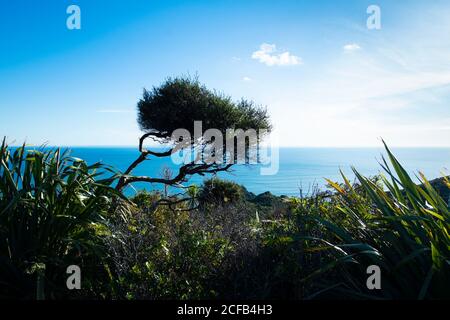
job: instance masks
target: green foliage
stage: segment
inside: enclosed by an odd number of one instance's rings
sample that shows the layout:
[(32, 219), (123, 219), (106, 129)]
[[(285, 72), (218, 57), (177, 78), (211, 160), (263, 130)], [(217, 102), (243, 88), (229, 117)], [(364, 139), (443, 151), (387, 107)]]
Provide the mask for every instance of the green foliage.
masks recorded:
[(23, 146), (12, 150), (3, 140), (0, 150), (0, 296), (27, 298), (54, 298), (64, 296), (69, 293), (65, 286), (66, 270), (67, 266), (74, 264), (93, 272), (86, 272), (84, 295), (98, 294), (93, 289), (98, 279), (95, 275), (101, 273), (102, 269), (96, 270), (97, 263), (102, 259), (104, 250), (99, 240), (105, 232), (104, 220), (113, 199), (119, 196), (110, 186), (115, 178), (101, 179), (100, 175), (104, 172), (113, 170), (98, 163), (89, 166), (82, 160), (69, 157), (67, 153), (60, 150), (28, 150)]
[[(140, 192), (128, 201), (111, 187), (118, 177), (113, 169), (97, 163), (91, 166), (58, 150), (28, 150), (24, 147), (11, 150), (3, 141), (0, 151), (0, 297), (32, 299), (85, 298), (148, 299), (307, 299), (328, 298), (369, 299), (449, 299), (450, 260), (449, 205), (441, 195), (448, 195), (450, 180), (430, 182), (421, 174), (417, 185), (386, 146), (389, 162), (383, 159), (384, 176), (366, 178), (355, 169), (356, 182), (352, 183), (342, 174), (343, 184), (328, 181), (332, 191), (315, 193), (307, 197), (289, 198), (264, 194), (256, 197), (234, 183), (215, 178), (208, 180), (201, 186), (190, 186), (183, 200), (170, 205), (157, 205), (162, 199), (159, 193)], [(71, 295), (65, 287), (66, 267), (72, 264), (79, 265), (83, 271), (83, 290)], [(382, 290), (367, 290), (367, 268), (370, 264), (381, 267)], [(112, 178), (102, 178), (108, 172)]]
[[(450, 279), (449, 260), (450, 237), (448, 231), (450, 220), (448, 205), (421, 173), (420, 185), (415, 184), (388, 148), (386, 149), (392, 168), (383, 158), (383, 167), (387, 176), (382, 176), (379, 184), (363, 176), (354, 168), (354, 172), (359, 182), (358, 188), (352, 186), (346, 177), (342, 175), (345, 182), (345, 188), (330, 182), (338, 194), (331, 206), (327, 206), (319, 215), (304, 216), (300, 223), (313, 223), (324, 232), (320, 237), (302, 236), (308, 249), (326, 253), (321, 262), (321, 266), (309, 278), (322, 279), (322, 287), (330, 294), (356, 298), (413, 299), (441, 299), (450, 297), (449, 283)], [(366, 268), (371, 265), (378, 265), (382, 271), (382, 290), (369, 291), (366, 287)], [(338, 277), (325, 277), (328, 271), (339, 269)]]
[(117, 290), (116, 297), (122, 299), (189, 299), (212, 298), (216, 296), (211, 281), (212, 276), (219, 270), (224, 257), (231, 249), (230, 243), (225, 239), (217, 236), (212, 232), (195, 227), (192, 215), (186, 211), (176, 213), (165, 207), (159, 207), (150, 213), (144, 213), (138, 209), (115, 221), (110, 226), (114, 236), (107, 239), (108, 245), (116, 274), (115, 278)]
[(155, 203), (160, 199), (160, 194), (155, 192), (153, 193), (145, 191), (139, 191), (135, 196), (130, 199), (137, 207), (145, 211), (151, 210), (155, 207)]
[(183, 77), (185, 78), (170, 78), (161, 85), (150, 90), (145, 90), (142, 98), (138, 103), (138, 122), (142, 131), (155, 133), (156, 137), (169, 139), (173, 131), (182, 128), (187, 130), (194, 136), (194, 121), (202, 121), (204, 131), (213, 127), (225, 134), (226, 129), (266, 129), (270, 131), (271, 127), (266, 110), (255, 106), (253, 102), (242, 100), (236, 103), (231, 100), (231, 98), (210, 90), (200, 84), (196, 78)]
[(244, 191), (242, 187), (235, 183), (230, 181), (222, 180), (218, 178), (214, 177), (203, 182), (197, 197), (199, 202), (202, 207), (209, 205), (221, 206), (230, 203), (238, 202), (244, 200)]

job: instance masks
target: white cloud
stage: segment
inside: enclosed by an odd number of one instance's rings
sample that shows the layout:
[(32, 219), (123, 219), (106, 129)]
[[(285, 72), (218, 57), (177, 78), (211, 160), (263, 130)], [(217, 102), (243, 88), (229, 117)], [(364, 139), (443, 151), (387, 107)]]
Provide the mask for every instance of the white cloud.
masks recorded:
[[(257, 99), (267, 105), (277, 132), (280, 137), (280, 145), (289, 146), (324, 146), (361, 147), (368, 146), (381, 147), (380, 136), (391, 146), (415, 147), (420, 146), (449, 146), (450, 120), (450, 109), (448, 105), (450, 98), (450, 47), (450, 22), (447, 18), (450, 11), (441, 10), (442, 17), (425, 18), (422, 11), (417, 19), (410, 17), (402, 24), (380, 37), (364, 28), (358, 36), (363, 40), (342, 42), (339, 38), (335, 44), (340, 51), (347, 54), (326, 55), (324, 59), (319, 55), (308, 63), (313, 71), (306, 69), (285, 80), (273, 77), (258, 81), (257, 91)], [(408, 21), (417, 21), (413, 25)]]
[(354, 43), (350, 44), (348, 44), (343, 47), (345, 51), (350, 52), (356, 51), (361, 49), (361, 48), (358, 44)]
[(264, 43), (260, 45), (260, 49), (252, 53), (252, 59), (258, 60), (260, 63), (264, 63), (268, 66), (289, 66), (302, 64), (302, 59), (299, 57), (291, 54), (288, 51), (280, 53), (277, 53), (276, 44), (271, 44)]
[[(431, 37), (426, 33), (420, 42), (413, 42), (417, 35), (416, 31), (405, 38), (405, 32), (393, 34), (382, 41), (375, 39), (356, 55), (344, 57), (340, 55), (323, 62), (315, 68), (315, 74), (310, 74), (306, 71), (298, 75), (298, 79), (280, 87), (275, 81), (266, 85), (273, 90), (260, 90), (263, 97), (259, 98), (271, 108), (277, 132), (281, 138), (280, 144), (288, 146), (371, 146), (380, 147), (380, 136), (393, 146), (449, 146), (448, 137), (450, 130), (450, 110), (447, 106), (450, 98), (450, 65), (448, 58), (450, 51), (450, 41), (442, 33), (433, 33), (444, 37)], [(428, 50), (419, 50), (424, 46)]]
[(248, 82), (253, 80), (251, 78), (246, 76), (245, 78), (244, 76), (242, 80)]

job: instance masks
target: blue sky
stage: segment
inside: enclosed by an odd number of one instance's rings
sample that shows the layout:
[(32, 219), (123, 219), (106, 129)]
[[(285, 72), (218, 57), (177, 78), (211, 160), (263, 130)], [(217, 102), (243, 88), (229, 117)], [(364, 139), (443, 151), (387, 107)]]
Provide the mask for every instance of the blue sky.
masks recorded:
[[(219, 1), (146, 1), (142, 0), (116, 1), (31, 1), (16, 0), (0, 3), (0, 136), (7, 135), (9, 142), (39, 144), (46, 142), (52, 145), (135, 145), (140, 133), (137, 126), (135, 106), (144, 87), (149, 88), (160, 83), (169, 76), (196, 74), (208, 87), (222, 91), (236, 98), (246, 97), (268, 107), (281, 146), (379, 146), (381, 136), (394, 146), (450, 146), (450, 2), (421, 0), (389, 1), (366, 0), (320, 1)], [(81, 9), (81, 30), (68, 30), (66, 26), (66, 7), (76, 3)], [(367, 6), (375, 4), (381, 8), (382, 30), (370, 30), (366, 28)]]

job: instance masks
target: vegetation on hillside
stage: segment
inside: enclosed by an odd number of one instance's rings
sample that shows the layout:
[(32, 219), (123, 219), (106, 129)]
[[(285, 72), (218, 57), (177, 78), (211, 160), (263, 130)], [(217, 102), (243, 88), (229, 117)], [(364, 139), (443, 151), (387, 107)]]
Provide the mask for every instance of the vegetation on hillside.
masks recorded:
[[(341, 184), (329, 180), (330, 190), (305, 197), (290, 198), (252, 195), (239, 185), (214, 178), (186, 192), (191, 199), (168, 206), (160, 201), (165, 197), (158, 193), (140, 193), (128, 200), (113, 188), (120, 176), (115, 170), (99, 163), (90, 165), (59, 150), (16, 148), (8, 147), (4, 141), (0, 149), (0, 297), (26, 299), (195, 299), (218, 298), (277, 299), (323, 299), (327, 298), (370, 299), (441, 299), (450, 297), (450, 267), (449, 204), (442, 194), (450, 189), (449, 179), (442, 179), (439, 192), (421, 175), (417, 185), (386, 147), (388, 158), (382, 165), (386, 174), (368, 179), (355, 170), (356, 180), (353, 184), (343, 175)], [(66, 267), (77, 264), (82, 270), (82, 290), (68, 290), (66, 286)], [(382, 290), (369, 290), (366, 285), (367, 269), (372, 264), (381, 268)]]
[[(102, 264), (108, 253), (102, 239), (109, 233), (107, 225), (113, 202), (123, 197), (111, 187), (117, 176), (113, 169), (98, 163), (89, 165), (81, 159), (70, 157), (67, 152), (58, 149), (50, 150), (27, 150), (24, 146), (12, 149), (3, 141), (0, 150), (0, 297), (10, 297), (30, 299), (59, 298), (67, 295), (65, 284), (67, 265), (79, 265), (84, 267), (84, 294), (89, 297), (103, 297), (103, 291), (98, 289), (105, 287), (104, 276), (107, 266)], [(103, 171), (111, 172), (110, 179), (99, 178)]]

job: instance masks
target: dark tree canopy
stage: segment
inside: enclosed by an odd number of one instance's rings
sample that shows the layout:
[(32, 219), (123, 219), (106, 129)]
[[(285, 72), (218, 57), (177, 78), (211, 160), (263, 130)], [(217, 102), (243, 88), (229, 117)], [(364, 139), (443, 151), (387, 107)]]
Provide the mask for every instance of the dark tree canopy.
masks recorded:
[(222, 94), (209, 90), (196, 79), (186, 78), (170, 78), (159, 87), (155, 87), (151, 90), (145, 90), (142, 98), (138, 103), (138, 122), (141, 130), (147, 133), (154, 133), (155, 137), (169, 139), (174, 130), (182, 128), (193, 134), (194, 121), (202, 121), (203, 130), (214, 128), (224, 133), (226, 129), (265, 129), (270, 131), (271, 127), (266, 109), (256, 106), (253, 102), (243, 99), (234, 103), (231, 98)]

